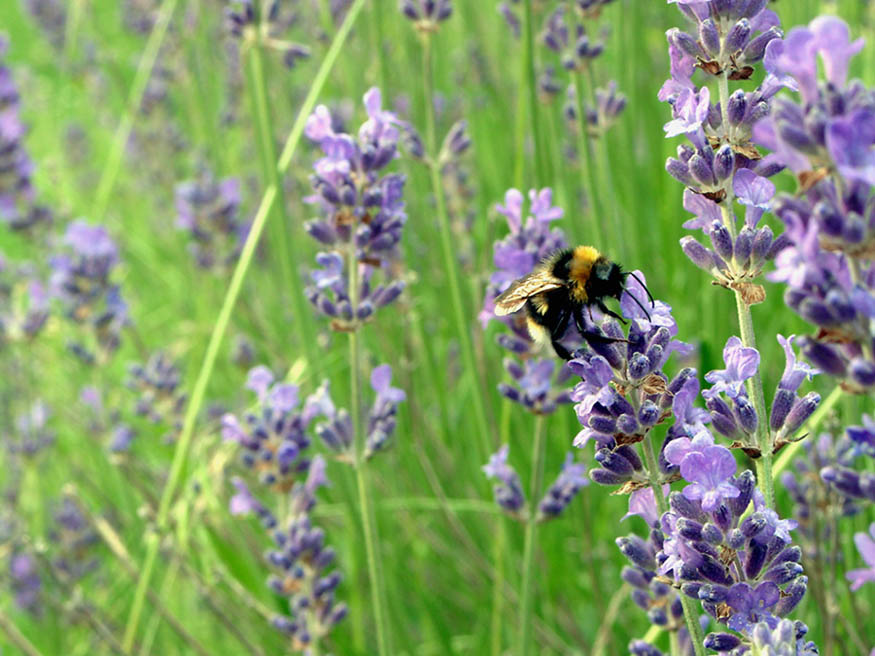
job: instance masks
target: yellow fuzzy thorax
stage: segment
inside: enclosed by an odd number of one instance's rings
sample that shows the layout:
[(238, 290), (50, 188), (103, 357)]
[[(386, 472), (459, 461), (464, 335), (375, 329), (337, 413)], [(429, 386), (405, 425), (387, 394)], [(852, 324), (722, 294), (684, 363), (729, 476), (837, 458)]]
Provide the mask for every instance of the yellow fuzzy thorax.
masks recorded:
[(571, 287), (571, 294), (579, 303), (585, 303), (589, 300), (586, 291), (586, 284), (589, 279), (593, 265), (602, 257), (599, 251), (595, 248), (591, 246), (577, 246), (573, 252), (569, 273), (570, 280), (574, 283)]

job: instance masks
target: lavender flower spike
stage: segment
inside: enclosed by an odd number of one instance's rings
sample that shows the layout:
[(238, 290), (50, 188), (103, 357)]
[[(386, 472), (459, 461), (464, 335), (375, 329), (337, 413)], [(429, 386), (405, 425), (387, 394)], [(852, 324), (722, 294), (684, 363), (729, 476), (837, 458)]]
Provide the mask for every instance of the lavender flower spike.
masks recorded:
[(514, 515), (518, 515), (525, 504), (525, 499), (518, 474), (507, 462), (509, 451), (509, 446), (505, 444), (497, 452), (490, 456), (490, 461), (481, 468), (487, 477), (498, 481), (494, 487), (495, 500), (501, 508)]
[(862, 533), (855, 533), (854, 540), (857, 548), (868, 567), (859, 569), (852, 570), (846, 573), (846, 577), (851, 583), (851, 590), (855, 591), (860, 588), (864, 583), (875, 582), (875, 522), (869, 526), (869, 535)]
[(541, 519), (552, 519), (559, 516), (582, 488), (589, 484), (589, 479), (585, 477), (586, 466), (580, 463), (575, 463), (573, 453), (568, 453), (559, 475), (556, 480), (547, 490), (538, 507), (538, 512)]

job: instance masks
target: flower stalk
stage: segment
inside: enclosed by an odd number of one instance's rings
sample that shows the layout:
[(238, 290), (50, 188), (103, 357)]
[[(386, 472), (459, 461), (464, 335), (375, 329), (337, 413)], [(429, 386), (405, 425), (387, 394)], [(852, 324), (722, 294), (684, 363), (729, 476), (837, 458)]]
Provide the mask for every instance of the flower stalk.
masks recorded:
[(535, 500), (539, 498), (543, 484), (545, 448), (545, 419), (543, 415), (538, 415), (535, 419), (530, 482), (530, 492), (524, 546), (522, 578), (519, 612), (520, 636), (520, 653), (524, 656), (528, 656), (531, 652), (533, 617), (532, 603), (534, 572), (534, 555), (536, 547), (538, 516)]

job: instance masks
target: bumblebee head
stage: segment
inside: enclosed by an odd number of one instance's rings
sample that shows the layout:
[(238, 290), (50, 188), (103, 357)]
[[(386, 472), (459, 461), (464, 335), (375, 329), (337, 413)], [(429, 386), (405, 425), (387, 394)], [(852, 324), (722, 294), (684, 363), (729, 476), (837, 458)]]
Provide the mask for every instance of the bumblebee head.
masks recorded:
[(620, 299), (625, 288), (625, 284), (626, 276), (619, 265), (604, 258), (600, 258), (593, 266), (589, 280), (591, 292), (590, 296), (594, 298), (601, 298), (608, 297)]

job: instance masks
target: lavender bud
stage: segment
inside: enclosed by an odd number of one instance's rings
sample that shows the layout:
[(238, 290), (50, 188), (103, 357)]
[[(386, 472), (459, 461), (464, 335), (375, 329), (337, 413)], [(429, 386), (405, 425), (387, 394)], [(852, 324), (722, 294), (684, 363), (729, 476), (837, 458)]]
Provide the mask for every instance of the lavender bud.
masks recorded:
[(720, 35), (715, 23), (710, 17), (699, 24), (699, 41), (704, 47), (706, 51), (711, 58), (715, 58), (719, 56), (720, 52)]
[(640, 458), (636, 449), (630, 445), (622, 445), (615, 448), (615, 453), (622, 455), (632, 466), (637, 471), (641, 471), (643, 468), (643, 463)]
[(694, 237), (687, 235), (680, 240), (680, 244), (685, 255), (698, 267), (706, 272), (711, 273), (715, 267), (715, 262), (713, 253), (700, 244)]
[(669, 42), (693, 57), (705, 57), (706, 53), (702, 49), (693, 37), (677, 28), (671, 28), (666, 34)]
[(821, 398), (819, 394), (815, 392), (811, 392), (796, 402), (788, 415), (784, 425), (784, 431), (788, 433), (793, 433), (808, 419), (820, 403)]
[(631, 378), (640, 380), (648, 374), (652, 369), (650, 360), (643, 354), (635, 352), (629, 362), (628, 370)]
[(766, 527), (768, 523), (765, 517), (762, 513), (756, 512), (746, 518), (742, 522), (739, 528), (746, 539), (752, 539), (759, 535)]
[(755, 541), (751, 541), (746, 552), (746, 556), (744, 564), (744, 571), (748, 579), (753, 579), (758, 576), (766, 560), (767, 546), (759, 543)]
[(642, 405), (638, 413), (638, 421), (646, 428), (654, 426), (659, 417), (660, 411), (657, 405), (651, 401), (646, 400)]
[(617, 427), (622, 434), (633, 435), (637, 433), (639, 429), (639, 425), (634, 415), (624, 414), (618, 418)]
[(808, 580), (806, 576), (800, 576), (793, 582), (784, 589), (779, 600), (775, 606), (774, 614), (781, 617), (786, 616), (793, 611), (802, 599), (807, 589), (807, 584)]
[(725, 44), (725, 51), (728, 53), (736, 53), (747, 45), (752, 29), (750, 21), (746, 18), (742, 18), (730, 29), (726, 37)]
[(618, 476), (629, 478), (633, 475), (635, 470), (629, 460), (616, 452), (612, 452), (607, 449), (600, 449), (595, 455), (595, 459), (602, 467)]
[(773, 400), (770, 418), (770, 428), (774, 431), (781, 429), (796, 399), (795, 393), (790, 390), (778, 388), (776, 392)]
[(742, 549), (746, 540), (742, 531), (736, 528), (730, 531), (727, 537), (727, 544), (733, 549), (738, 550)]
[(695, 181), (704, 186), (709, 187), (716, 184), (716, 180), (711, 165), (701, 153), (696, 153), (689, 161), (688, 166), (690, 173)]
[(701, 601), (713, 604), (723, 603), (728, 599), (729, 591), (724, 585), (704, 584), (699, 589), (698, 596)]
[(714, 175), (718, 184), (725, 182), (733, 173), (735, 165), (735, 157), (734, 152), (730, 145), (724, 145), (715, 153), (715, 160), (713, 168)]
[(715, 251), (724, 259), (731, 259), (733, 251), (732, 239), (728, 229), (720, 222), (715, 220), (712, 224), (710, 234), (711, 243)]
[(741, 645), (741, 639), (734, 635), (726, 633), (710, 633), (705, 637), (704, 644), (704, 648), (720, 652), (728, 652), (735, 649)]
[(647, 588), (650, 582), (647, 575), (643, 570), (634, 567), (624, 566), (621, 572), (621, 578), (632, 586), (643, 590)]
[(666, 170), (671, 176), (684, 185), (690, 186), (694, 184), (694, 182), (689, 170), (687, 163), (674, 158), (668, 158), (666, 162)]
[(723, 540), (723, 532), (714, 524), (709, 522), (704, 525), (702, 531), (702, 538), (709, 543), (716, 545), (721, 543)]
[(735, 415), (742, 430), (749, 435), (753, 434), (756, 430), (758, 422), (758, 418), (754, 407), (745, 397), (739, 396), (735, 401)]
[(765, 226), (757, 231), (752, 244), (752, 257), (754, 262), (758, 263), (765, 259), (774, 239), (772, 230), (769, 226)]
[(747, 106), (747, 102), (745, 94), (741, 89), (737, 89), (730, 97), (727, 103), (727, 107), (729, 122), (731, 126), (736, 127), (743, 123)]
[(682, 517), (677, 520), (676, 527), (679, 535), (688, 540), (702, 540), (702, 524), (688, 518)]
[(629, 478), (628, 476), (618, 475), (606, 469), (595, 468), (590, 470), (589, 474), (591, 479), (596, 483), (600, 485), (619, 485), (625, 483)]
[(743, 2), (739, 3), (741, 7), (740, 17), (752, 18), (757, 15), (766, 7), (768, 0), (748, 0), (748, 2)]
[(588, 425), (595, 431), (609, 435), (613, 435), (617, 433), (617, 421), (612, 417), (595, 414), (589, 417)]
[(828, 466), (820, 470), (820, 476), (825, 482), (833, 486), (839, 491), (848, 496), (857, 498), (861, 498), (865, 496), (860, 485), (860, 477), (859, 473), (849, 469), (838, 467)]
[(854, 382), (863, 387), (870, 387), (875, 385), (875, 363), (861, 358), (856, 358), (850, 362), (850, 377)]
[(704, 519), (700, 506), (689, 500), (679, 491), (673, 491), (669, 496), (669, 504), (672, 510), (679, 515), (699, 521)]
[(656, 564), (646, 542), (639, 537), (631, 534), (630, 536), (617, 538), (615, 542), (623, 555), (627, 558), (634, 564), (646, 570), (656, 570)]
[(833, 345), (818, 342), (809, 338), (803, 338), (799, 340), (800, 349), (805, 356), (810, 360), (812, 364), (826, 373), (838, 378), (843, 378), (846, 374), (846, 370), (844, 362), (837, 350)]
[(795, 562), (786, 562), (773, 567), (767, 571), (763, 576), (763, 580), (771, 581), (779, 585), (783, 585), (793, 580), (798, 576), (803, 573), (804, 569), (801, 565)]
[(743, 267), (747, 266), (753, 247), (753, 243), (755, 232), (752, 228), (745, 226), (740, 231), (736, 238), (734, 252), (736, 262)]

